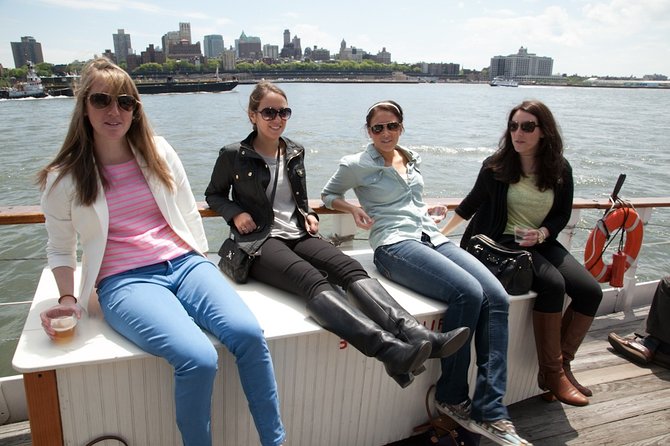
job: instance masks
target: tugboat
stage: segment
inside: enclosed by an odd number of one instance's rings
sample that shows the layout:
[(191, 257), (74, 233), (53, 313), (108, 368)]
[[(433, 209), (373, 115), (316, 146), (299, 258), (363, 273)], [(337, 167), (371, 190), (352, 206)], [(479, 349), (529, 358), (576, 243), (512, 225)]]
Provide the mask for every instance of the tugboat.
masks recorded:
[(35, 71), (34, 65), (31, 61), (27, 61), (28, 67), (27, 80), (24, 82), (17, 82), (13, 87), (5, 88), (0, 90), (0, 98), (11, 99), (25, 98), (30, 97), (41, 98), (47, 96), (40, 78)]

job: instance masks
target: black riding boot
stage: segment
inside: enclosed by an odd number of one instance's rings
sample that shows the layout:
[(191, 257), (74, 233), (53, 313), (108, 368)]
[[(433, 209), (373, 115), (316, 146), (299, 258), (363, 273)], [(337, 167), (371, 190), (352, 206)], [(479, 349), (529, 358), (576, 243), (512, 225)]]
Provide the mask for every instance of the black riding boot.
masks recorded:
[(384, 330), (359, 310), (349, 304), (336, 291), (323, 291), (307, 302), (306, 308), (309, 315), (320, 325), (335, 334), (341, 337), (367, 356), (376, 358), (384, 363), (386, 371), (402, 388), (407, 387), (414, 379), (413, 371), (420, 368), (428, 357), (431, 350), (429, 342), (410, 344), (403, 342), (392, 334)]
[(376, 279), (369, 278), (355, 281), (348, 287), (347, 294), (350, 300), (368, 316), (383, 328), (396, 336), (410, 343), (414, 343), (428, 340), (431, 345), (431, 351), (430, 358), (443, 358), (452, 355), (468, 341), (470, 332), (469, 327), (460, 327), (445, 333), (434, 332), (418, 322), (415, 318), (400, 305)]

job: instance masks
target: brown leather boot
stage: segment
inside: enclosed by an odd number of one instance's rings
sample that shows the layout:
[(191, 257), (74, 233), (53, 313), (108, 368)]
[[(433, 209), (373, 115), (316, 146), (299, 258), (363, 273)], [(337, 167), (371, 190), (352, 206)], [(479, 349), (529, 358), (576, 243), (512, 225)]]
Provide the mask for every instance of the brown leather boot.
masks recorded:
[(566, 404), (577, 406), (586, 406), (590, 401), (572, 385), (564, 373), (562, 365), (561, 342), (561, 320), (562, 316), (560, 312), (548, 313), (533, 311), (533, 322), (539, 367), (538, 384), (542, 390), (547, 390), (560, 401)]
[(592, 396), (592, 391), (579, 383), (572, 373), (570, 364), (583, 341), (594, 319), (594, 318), (574, 311), (570, 305), (566, 310), (562, 319), (561, 336), (561, 345), (563, 361), (563, 369), (566, 376), (571, 383), (584, 395), (588, 397)]

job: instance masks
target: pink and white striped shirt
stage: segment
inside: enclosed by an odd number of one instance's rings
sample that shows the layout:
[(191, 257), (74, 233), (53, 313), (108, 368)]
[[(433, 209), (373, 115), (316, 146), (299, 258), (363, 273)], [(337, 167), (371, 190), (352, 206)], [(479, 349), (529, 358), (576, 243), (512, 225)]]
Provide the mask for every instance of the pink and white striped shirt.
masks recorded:
[(172, 259), (190, 251), (189, 245), (180, 238), (168, 224), (157, 205), (144, 176), (135, 159), (121, 164), (103, 166), (104, 174), (109, 183), (105, 193), (109, 214), (109, 227), (106, 248), (96, 283), (106, 277), (122, 272)]

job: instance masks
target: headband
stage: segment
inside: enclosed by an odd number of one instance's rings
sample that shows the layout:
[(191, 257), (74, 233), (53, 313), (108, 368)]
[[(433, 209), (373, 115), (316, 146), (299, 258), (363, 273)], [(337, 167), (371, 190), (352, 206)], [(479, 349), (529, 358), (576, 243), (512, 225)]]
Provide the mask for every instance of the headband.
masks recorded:
[(400, 116), (402, 116), (402, 114), (398, 107), (394, 104), (390, 102), (386, 101), (382, 101), (374, 104), (369, 108), (366, 114), (366, 115), (370, 113), (376, 107), (384, 105), (385, 106), (389, 106), (393, 108), (397, 111)]

